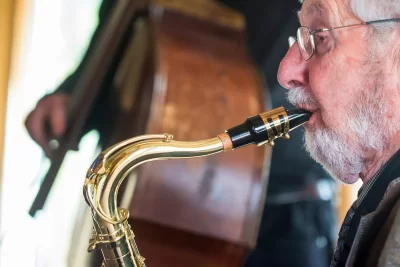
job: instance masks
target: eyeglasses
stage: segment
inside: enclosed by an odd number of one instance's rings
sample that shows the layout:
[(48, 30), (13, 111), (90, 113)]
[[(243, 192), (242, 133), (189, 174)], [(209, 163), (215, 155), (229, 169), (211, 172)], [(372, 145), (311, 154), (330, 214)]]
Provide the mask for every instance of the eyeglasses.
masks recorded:
[[(297, 39), (299, 46), (300, 51), (305, 61), (307, 61), (313, 56), (315, 52), (315, 48), (314, 35), (316, 33), (331, 31), (331, 30), (345, 28), (355, 26), (368, 25), (378, 23), (393, 22), (400, 21), (400, 18), (394, 18), (392, 19), (388, 19), (371, 21), (358, 24), (354, 24), (336, 27), (325, 28), (313, 30), (311, 30), (305, 26), (299, 27), (297, 31)], [(296, 37), (295, 39), (292, 35), (289, 39), (289, 48), (296, 42)]]

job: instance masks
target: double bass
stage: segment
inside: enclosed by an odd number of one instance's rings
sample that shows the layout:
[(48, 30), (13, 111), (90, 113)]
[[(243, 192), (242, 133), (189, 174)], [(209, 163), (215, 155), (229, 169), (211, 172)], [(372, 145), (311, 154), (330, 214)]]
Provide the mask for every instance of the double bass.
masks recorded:
[[(246, 51), (246, 35), (243, 19), (238, 13), (213, 1), (172, 1), (160, 0), (133, 4), (128, 0), (119, 0), (109, 18), (108, 31), (104, 30), (103, 41), (107, 35), (112, 48), (99, 41), (97, 52), (85, 69), (91, 69), (81, 76), (81, 82), (77, 87), (76, 100), (70, 110), (70, 122), (67, 133), (59, 148), (69, 149), (75, 145), (89, 116), (89, 109), (82, 114), (82, 106), (95, 105), (99, 92), (101, 77), (110, 74), (112, 58), (118, 48), (118, 40), (122, 40), (127, 31), (133, 32), (125, 46), (123, 54), (112, 74), (112, 108), (108, 114), (114, 121), (103, 146), (107, 147), (133, 136), (157, 133), (173, 133), (175, 139), (190, 141), (205, 139), (241, 122), (245, 117), (268, 110), (266, 86)], [(242, 266), (249, 252), (255, 245), (262, 213), (268, 174), (271, 148), (267, 146), (262, 149), (249, 146), (230, 154), (214, 155), (206, 158), (182, 159), (171, 161), (150, 162), (136, 169), (122, 186), (121, 202), (127, 203), (129, 214), (129, 222), (135, 230), (135, 238), (140, 245), (141, 255), (157, 255), (146, 260), (146, 266), (166, 266), (165, 262), (173, 262), (175, 266)], [(110, 58), (104, 57), (101, 52), (107, 54)]]

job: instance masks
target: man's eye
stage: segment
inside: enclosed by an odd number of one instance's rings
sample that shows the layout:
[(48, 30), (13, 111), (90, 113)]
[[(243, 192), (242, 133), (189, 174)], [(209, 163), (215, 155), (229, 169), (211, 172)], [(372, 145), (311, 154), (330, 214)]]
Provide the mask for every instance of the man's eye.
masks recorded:
[(322, 34), (315, 34), (314, 37), (315, 46), (317, 54), (323, 54), (329, 51), (329, 35), (320, 33)]
[(314, 36), (314, 40), (316, 44), (323, 44), (323, 43), (328, 41), (328, 36), (323, 34), (317, 34)]

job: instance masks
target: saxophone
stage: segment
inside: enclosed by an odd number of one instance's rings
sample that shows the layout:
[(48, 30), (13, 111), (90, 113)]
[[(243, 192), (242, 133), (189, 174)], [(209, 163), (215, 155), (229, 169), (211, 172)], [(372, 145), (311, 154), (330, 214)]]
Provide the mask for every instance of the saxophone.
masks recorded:
[(117, 208), (117, 196), (120, 185), (132, 169), (146, 162), (157, 160), (164, 160), (176, 158), (188, 158), (206, 156), (225, 151), (233, 150), (247, 145), (254, 144), (260, 146), (266, 144), (273, 146), (276, 138), (289, 138), (289, 132), (302, 125), (309, 120), (311, 113), (300, 109), (288, 110), (281, 107), (247, 118), (245, 122), (230, 129), (210, 139), (188, 142), (173, 140), (172, 134), (144, 135), (135, 137), (116, 144), (103, 151), (94, 161), (87, 173), (83, 189), (84, 197), (91, 210), (94, 227), (92, 236), (89, 242), (88, 253), (96, 249), (101, 249), (103, 256), (103, 266), (145, 267), (144, 258), (140, 254), (134, 239), (134, 234), (128, 222), (129, 212), (125, 209)]

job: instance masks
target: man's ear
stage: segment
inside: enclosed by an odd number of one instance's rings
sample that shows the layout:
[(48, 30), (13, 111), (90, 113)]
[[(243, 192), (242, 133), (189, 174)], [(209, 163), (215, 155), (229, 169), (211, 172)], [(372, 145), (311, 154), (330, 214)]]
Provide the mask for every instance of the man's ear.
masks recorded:
[(393, 50), (392, 54), (393, 52), (393, 65), (394, 67), (392, 71), (398, 74), (396, 75), (399, 81), (399, 91), (400, 89), (400, 27), (397, 31), (396, 29), (395, 37), (395, 41), (393, 46), (392, 46), (394, 50)]
[(387, 34), (388, 38), (387, 43), (385, 50), (387, 51), (386, 56), (386, 57), (390, 62), (389, 58), (393, 59), (392, 60), (391, 62), (392, 66), (392, 74), (397, 73), (396, 77), (397, 76), (399, 80), (399, 86), (400, 84), (400, 23), (398, 23), (396, 29), (395, 28), (391, 34)]
[(392, 57), (393, 62), (392, 75), (393, 79), (396, 79), (397, 89), (397, 96), (400, 97), (400, 28), (396, 30), (395, 37), (395, 41), (393, 46)]

